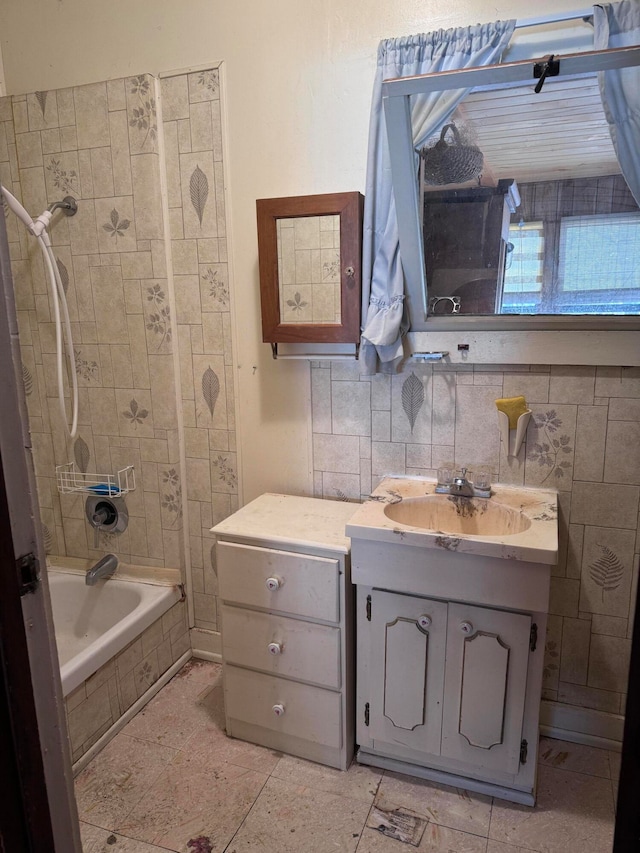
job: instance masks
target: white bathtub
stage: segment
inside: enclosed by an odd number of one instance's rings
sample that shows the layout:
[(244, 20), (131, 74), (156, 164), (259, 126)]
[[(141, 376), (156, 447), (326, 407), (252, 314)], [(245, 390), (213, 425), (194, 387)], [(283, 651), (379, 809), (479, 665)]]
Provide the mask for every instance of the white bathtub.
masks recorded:
[(57, 645), (60, 663), (63, 694), (67, 695), (123, 649), (181, 598), (180, 591), (175, 587), (111, 578), (87, 587), (83, 574), (63, 572), (49, 569), (48, 575)]

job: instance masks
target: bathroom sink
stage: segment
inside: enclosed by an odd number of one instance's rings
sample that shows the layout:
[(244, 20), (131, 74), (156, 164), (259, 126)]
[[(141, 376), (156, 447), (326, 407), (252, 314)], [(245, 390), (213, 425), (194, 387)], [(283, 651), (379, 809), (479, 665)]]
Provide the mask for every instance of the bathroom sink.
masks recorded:
[(531, 519), (518, 510), (496, 503), (492, 503), (490, 499), (472, 498), (438, 494), (414, 498), (408, 498), (400, 502), (386, 505), (383, 513), (390, 519), (404, 525), (444, 533), (458, 535), (491, 536), (508, 536), (521, 533), (531, 527)]
[(553, 565), (557, 561), (558, 543), (557, 492), (553, 490), (496, 484), (491, 487), (491, 498), (467, 497), (436, 494), (436, 481), (427, 478), (389, 477), (382, 480), (375, 490), (353, 515), (345, 530), (352, 539), (367, 540), (373, 543), (393, 543), (443, 551)]

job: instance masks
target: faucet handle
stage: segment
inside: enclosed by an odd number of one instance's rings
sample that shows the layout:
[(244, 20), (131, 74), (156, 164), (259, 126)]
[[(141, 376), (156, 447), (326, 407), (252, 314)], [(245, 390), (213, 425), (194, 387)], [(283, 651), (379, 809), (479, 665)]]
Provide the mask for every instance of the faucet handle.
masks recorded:
[(94, 529), (94, 549), (99, 549), (99, 528), (108, 520), (108, 514), (107, 510), (103, 508), (99, 508), (91, 517), (91, 523)]

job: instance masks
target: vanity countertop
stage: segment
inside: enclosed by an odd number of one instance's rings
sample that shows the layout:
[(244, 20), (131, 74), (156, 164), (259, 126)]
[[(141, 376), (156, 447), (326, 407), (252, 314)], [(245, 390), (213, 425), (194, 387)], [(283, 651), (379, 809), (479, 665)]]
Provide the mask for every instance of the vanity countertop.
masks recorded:
[[(557, 521), (557, 492), (553, 490), (495, 484), (490, 498), (470, 498), (435, 494), (436, 481), (424, 478), (384, 478), (367, 501), (358, 508), (347, 525), (347, 533), (351, 538), (364, 539), (374, 542), (396, 542), (425, 548), (554, 565), (557, 560), (558, 544)], [(460, 533), (419, 522), (420, 504), (431, 509), (435, 502), (440, 503), (447, 512), (440, 515), (459, 515), (468, 520), (477, 515), (477, 524), (460, 524)], [(490, 531), (487, 536), (466, 530), (481, 530), (484, 516), (514, 517), (517, 522), (513, 529)]]
[(221, 538), (236, 537), (259, 543), (279, 544), (301, 548), (328, 548), (344, 553), (349, 553), (350, 541), (345, 532), (345, 526), (360, 505), (354, 503), (271, 493), (264, 493), (212, 528), (212, 532)]

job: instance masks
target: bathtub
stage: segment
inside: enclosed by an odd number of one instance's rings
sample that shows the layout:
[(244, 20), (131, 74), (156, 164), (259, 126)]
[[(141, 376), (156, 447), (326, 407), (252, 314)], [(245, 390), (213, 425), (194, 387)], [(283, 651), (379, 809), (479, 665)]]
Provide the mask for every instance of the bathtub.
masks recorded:
[(48, 576), (63, 692), (65, 697), (115, 656), (181, 599), (181, 591), (174, 585), (160, 585), (112, 578), (98, 582), (93, 586), (86, 586), (83, 574), (49, 569)]

